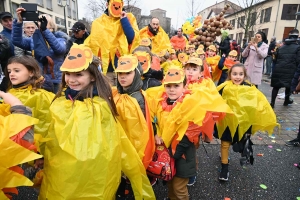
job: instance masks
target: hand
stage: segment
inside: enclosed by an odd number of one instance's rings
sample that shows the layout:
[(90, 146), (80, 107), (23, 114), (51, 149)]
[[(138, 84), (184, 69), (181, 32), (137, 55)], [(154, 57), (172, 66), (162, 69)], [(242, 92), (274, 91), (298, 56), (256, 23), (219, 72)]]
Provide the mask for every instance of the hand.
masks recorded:
[(216, 48), (219, 48), (219, 45), (216, 45)]
[(298, 94), (298, 92), (296, 91), (291, 92), (294, 94)]
[(127, 13), (124, 11), (122, 11), (121, 14), (120, 18), (122, 19), (126, 17), (127, 17)]
[(226, 54), (223, 54), (222, 57), (226, 57)]
[(157, 145), (161, 145), (163, 142), (162, 138), (157, 135), (155, 135), (155, 142)]
[(4, 102), (5, 103), (11, 105), (9, 106), (23, 105), (21, 101), (17, 98), (11, 94), (10, 93), (6, 93), (2, 91), (0, 91), (0, 98), (2, 98)]
[(27, 11), (23, 8), (18, 8), (16, 9), (17, 17), (17, 21), (18, 23), (22, 23), (23, 21), (23, 17), (22, 19), (21, 13)]
[(43, 17), (39, 18), (40, 24), (40, 28), (43, 32), (44, 31), (48, 28), (47, 27), (48, 22), (45, 16), (41, 16)]

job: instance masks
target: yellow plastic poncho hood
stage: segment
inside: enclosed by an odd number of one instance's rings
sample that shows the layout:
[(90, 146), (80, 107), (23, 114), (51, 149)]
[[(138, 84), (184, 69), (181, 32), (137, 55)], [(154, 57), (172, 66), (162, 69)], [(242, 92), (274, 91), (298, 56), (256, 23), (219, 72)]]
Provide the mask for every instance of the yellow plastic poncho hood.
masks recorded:
[(92, 99), (88, 98), (83, 101), (77, 101), (73, 102), (62, 97), (55, 100), (49, 109), (53, 118), (48, 136), (54, 139), (46, 143), (44, 176), (39, 199), (71, 200), (76, 199), (94, 199), (105, 200), (114, 199), (121, 177), (121, 170), (129, 178), (135, 195), (135, 199), (139, 200), (146, 199), (155, 199), (153, 191), (148, 179), (143, 165), (138, 156), (119, 123), (116, 122), (106, 101), (96, 96)]

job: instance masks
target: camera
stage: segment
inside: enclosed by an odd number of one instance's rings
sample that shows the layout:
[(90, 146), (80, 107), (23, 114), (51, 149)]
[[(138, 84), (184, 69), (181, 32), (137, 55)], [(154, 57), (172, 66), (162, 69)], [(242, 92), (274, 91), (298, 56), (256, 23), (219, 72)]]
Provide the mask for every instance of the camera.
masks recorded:
[(22, 12), (21, 14), (23, 21), (36, 21), (40, 20), (38, 18), (37, 4), (29, 3), (22, 3), (19, 5), (27, 11)]

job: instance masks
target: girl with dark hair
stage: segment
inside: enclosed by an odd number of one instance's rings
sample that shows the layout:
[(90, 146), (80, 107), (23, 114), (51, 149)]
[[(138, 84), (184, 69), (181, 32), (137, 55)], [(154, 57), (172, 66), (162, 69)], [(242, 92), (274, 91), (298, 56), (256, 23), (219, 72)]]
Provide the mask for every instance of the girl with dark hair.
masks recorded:
[(63, 73), (61, 87), (50, 108), (50, 112), (52, 119), (49, 130), (48, 137), (53, 139), (46, 143), (45, 153), (44, 157), (45, 161), (44, 176), (41, 188), (40, 199), (74, 199), (78, 198), (85, 199), (91, 198), (96, 199), (114, 199), (118, 187), (121, 179), (122, 172), (127, 176), (131, 183), (136, 200), (144, 200), (154, 199), (154, 193), (146, 174), (145, 169), (136, 151), (123, 130), (120, 124), (116, 119), (117, 111), (113, 98), (112, 91), (109, 82), (99, 70), (100, 61), (97, 57), (93, 56), (91, 49), (83, 45), (74, 44), (60, 69)]
[(245, 65), (249, 78), (249, 80), (252, 84), (256, 86), (256, 87), (261, 84), (263, 69), (264, 58), (267, 57), (268, 51), (268, 47), (266, 38), (265, 33), (261, 32), (256, 32), (254, 42), (253, 40), (249, 41), (248, 45), (244, 50), (242, 53), (242, 57), (246, 58)]

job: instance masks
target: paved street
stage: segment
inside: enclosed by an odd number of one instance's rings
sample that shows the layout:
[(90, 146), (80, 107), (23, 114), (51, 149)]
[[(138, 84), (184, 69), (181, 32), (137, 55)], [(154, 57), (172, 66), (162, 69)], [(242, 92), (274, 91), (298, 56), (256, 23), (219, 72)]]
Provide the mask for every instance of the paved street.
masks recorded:
[[(253, 166), (241, 167), (239, 163), (239, 154), (235, 153), (231, 150), (229, 172), (230, 172), (229, 181), (226, 183), (220, 183), (218, 179), (219, 172), (221, 167), (219, 155), (219, 141), (215, 140), (210, 144), (205, 145), (209, 158), (201, 145), (197, 152), (200, 162), (196, 185), (189, 187), (190, 200), (222, 200), (226, 197), (232, 200), (293, 200), (300, 196), (300, 170), (293, 165), (300, 162), (300, 147), (288, 147), (284, 145), (285, 141), (295, 138), (298, 130), (298, 126), (300, 119), (300, 95), (294, 95), (294, 104), (284, 108), (282, 99), (276, 99), (275, 110), (281, 126), (280, 135), (277, 131), (273, 137), (268, 137), (267, 135), (260, 133), (251, 138), (255, 144), (254, 149), (255, 160)], [(162, 200), (167, 194), (166, 187), (161, 184), (154, 186), (158, 200)], [(270, 102), (271, 88), (268, 82), (264, 82), (259, 88), (267, 97)], [(261, 189), (260, 184), (267, 186), (267, 189)], [(263, 154), (263, 156), (257, 156), (257, 154)], [(280, 90), (279, 94), (285, 91)], [(269, 78), (264, 80), (270, 81)]]

